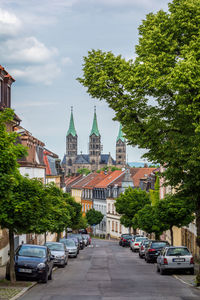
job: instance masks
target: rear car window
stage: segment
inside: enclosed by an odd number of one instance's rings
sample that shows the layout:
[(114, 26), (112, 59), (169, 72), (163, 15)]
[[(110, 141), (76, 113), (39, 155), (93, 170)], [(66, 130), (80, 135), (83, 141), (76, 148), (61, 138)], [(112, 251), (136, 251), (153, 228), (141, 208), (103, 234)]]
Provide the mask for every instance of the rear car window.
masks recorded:
[(154, 242), (156, 243), (152, 243), (151, 246), (153, 248), (157, 248), (164, 247), (168, 244), (164, 242)]
[(167, 256), (185, 256), (190, 255), (190, 253), (188, 249), (186, 248), (177, 248), (179, 247), (175, 248), (168, 249), (167, 254)]

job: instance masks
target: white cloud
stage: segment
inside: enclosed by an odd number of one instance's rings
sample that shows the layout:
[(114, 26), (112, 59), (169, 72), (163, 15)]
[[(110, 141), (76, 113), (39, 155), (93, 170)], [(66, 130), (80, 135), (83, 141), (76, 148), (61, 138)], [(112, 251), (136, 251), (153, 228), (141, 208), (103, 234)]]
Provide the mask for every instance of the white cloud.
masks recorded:
[(14, 76), (15, 79), (20, 79), (27, 82), (32, 83), (40, 83), (47, 85), (51, 85), (56, 77), (60, 74), (61, 70), (59, 66), (58, 67), (56, 63), (49, 63), (45, 65), (30, 66), (18, 69), (13, 69), (9, 72)]
[(19, 63), (23, 62), (24, 63), (39, 63), (47, 61), (51, 59), (54, 55), (58, 53), (57, 49), (56, 48), (52, 48), (48, 49), (44, 44), (39, 41), (34, 37), (24, 37), (26, 38), (14, 39), (10, 39), (2, 43), (1, 43), (0, 47), (1, 57), (6, 61)]
[(61, 64), (63, 65), (67, 65), (72, 63), (72, 62), (71, 58), (67, 57), (63, 57), (61, 60)]
[(0, 34), (5, 35), (16, 35), (20, 29), (21, 27), (21, 21), (17, 18), (15, 14), (9, 12), (0, 8)]

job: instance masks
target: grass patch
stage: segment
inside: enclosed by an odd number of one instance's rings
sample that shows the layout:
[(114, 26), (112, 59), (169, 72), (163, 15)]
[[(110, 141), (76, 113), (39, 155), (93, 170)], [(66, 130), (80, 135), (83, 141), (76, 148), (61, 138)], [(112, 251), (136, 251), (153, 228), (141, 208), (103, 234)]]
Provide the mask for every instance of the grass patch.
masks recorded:
[(11, 283), (11, 282), (5, 279), (1, 279), (3, 280), (0, 280), (0, 287), (28, 287), (32, 285), (32, 282), (22, 281), (16, 281), (15, 283)]

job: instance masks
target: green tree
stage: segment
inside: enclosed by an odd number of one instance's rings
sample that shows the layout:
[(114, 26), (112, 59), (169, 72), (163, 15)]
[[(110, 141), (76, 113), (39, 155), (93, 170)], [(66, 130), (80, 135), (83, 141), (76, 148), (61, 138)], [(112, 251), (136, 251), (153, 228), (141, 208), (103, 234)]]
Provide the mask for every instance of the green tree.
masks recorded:
[(133, 228), (135, 232), (138, 227), (138, 224), (134, 218), (134, 217), (138, 212), (141, 209), (147, 204), (150, 204), (149, 194), (147, 192), (140, 189), (133, 189), (129, 186), (125, 191), (124, 193), (120, 194), (120, 195), (116, 200), (115, 204), (116, 210), (121, 216), (120, 221), (124, 226), (129, 228), (129, 231)]
[(135, 222), (137, 223), (139, 228), (150, 234), (153, 233), (155, 234), (155, 238), (159, 240), (160, 236), (163, 232), (163, 231), (168, 229), (168, 226), (162, 222), (163, 221), (159, 219), (157, 215), (157, 211), (156, 207), (151, 205), (152, 204), (147, 204), (140, 210), (138, 212), (133, 220), (133, 222)]
[(67, 193), (64, 193), (64, 197), (65, 197), (67, 203), (70, 205), (71, 209), (71, 214), (70, 212), (71, 220), (69, 226), (73, 229), (78, 229), (79, 224), (82, 217), (82, 208), (81, 204), (76, 202), (72, 196), (71, 198), (71, 195)]
[(88, 57), (84, 57), (83, 77), (78, 80), (87, 88), (88, 93), (94, 98), (105, 99), (110, 107), (116, 111), (116, 119), (121, 122), (126, 139), (133, 145), (137, 145), (141, 148), (148, 149), (144, 157), (156, 164), (165, 165), (166, 171), (164, 175), (168, 184), (182, 191), (195, 205), (197, 232), (197, 245), (200, 246), (200, 146), (200, 124), (199, 120), (200, 102), (200, 75), (199, 52), (200, 30), (199, 24), (200, 16), (200, 0), (173, 0), (169, 5), (168, 13), (161, 10), (154, 14), (148, 14), (139, 27), (139, 44), (135, 47), (136, 59), (127, 61), (120, 56), (114, 56), (111, 52), (93, 51), (88, 52)]
[(156, 182), (155, 180), (154, 190), (150, 190), (149, 193), (150, 191), (150, 199), (153, 206), (154, 204), (155, 206), (156, 202), (157, 204), (160, 198), (160, 185), (159, 178), (160, 177), (156, 176)]
[(102, 220), (104, 216), (100, 211), (97, 211), (93, 208), (91, 209), (88, 211), (87, 211), (86, 215), (87, 221), (90, 226), (94, 225), (98, 225)]
[(10, 264), (12, 272), (11, 277), (12, 281), (16, 280), (15, 279), (14, 266), (14, 230), (13, 226), (14, 220), (11, 219), (8, 212), (10, 209), (10, 205), (13, 200), (13, 191), (14, 187), (18, 184), (19, 178), (19, 173), (17, 159), (21, 158), (22, 156), (26, 155), (26, 149), (19, 144), (16, 144), (17, 136), (16, 132), (7, 132), (6, 125), (13, 122), (13, 118), (14, 114), (13, 110), (9, 109), (4, 109), (6, 110), (0, 112), (0, 226), (3, 228), (8, 228), (9, 230), (10, 253), (11, 259), (11, 264)]
[(92, 171), (87, 168), (80, 168), (82, 169), (78, 169), (77, 172), (77, 173), (85, 175), (89, 175), (87, 174), (92, 173), (90, 172)]
[(18, 234), (23, 233), (29, 233), (33, 232), (38, 233), (43, 233), (47, 231), (49, 227), (49, 223), (46, 217), (49, 212), (49, 206), (44, 191), (43, 184), (39, 181), (35, 179), (29, 179), (28, 177), (24, 177), (18, 174), (16, 183), (9, 198), (1, 199), (0, 222), (2, 228), (9, 228), (10, 259), (10, 276), (11, 282), (15, 282), (14, 257), (14, 233)]
[(47, 201), (49, 205), (49, 212), (47, 216), (49, 223), (49, 225), (48, 230), (52, 232), (53, 233), (57, 233), (57, 240), (58, 242), (61, 236), (61, 232), (63, 232), (65, 228), (69, 227), (71, 220), (71, 212), (73, 213), (69, 203), (67, 202), (67, 198), (64, 197), (64, 192), (53, 183), (51, 183), (45, 187), (45, 190)]
[(191, 205), (190, 201), (187, 201), (190, 199), (184, 199), (186, 198), (176, 194), (174, 195), (166, 195), (165, 199), (161, 200), (158, 202), (156, 204), (157, 219), (160, 223), (165, 224), (166, 229), (170, 229), (171, 238), (171, 242), (172, 246), (174, 244), (173, 233), (173, 226), (179, 227), (179, 228), (183, 226), (188, 226), (191, 221), (194, 220), (194, 215), (193, 213), (194, 209), (193, 205)]

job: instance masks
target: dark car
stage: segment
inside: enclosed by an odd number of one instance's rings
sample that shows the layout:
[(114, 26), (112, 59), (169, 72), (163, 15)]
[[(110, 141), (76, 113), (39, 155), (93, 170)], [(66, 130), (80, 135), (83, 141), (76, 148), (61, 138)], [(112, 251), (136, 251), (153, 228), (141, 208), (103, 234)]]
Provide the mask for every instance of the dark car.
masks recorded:
[(129, 247), (130, 246), (130, 242), (132, 239), (132, 235), (125, 235), (127, 236), (123, 236), (122, 241), (121, 243), (122, 247)]
[(87, 232), (88, 234), (87, 229), (80, 229), (77, 231), (81, 234), (87, 234)]
[(119, 241), (119, 245), (122, 246), (122, 240), (126, 237), (124, 236), (129, 236), (129, 234), (122, 234)]
[[(18, 247), (15, 253), (15, 268), (16, 278), (19, 279), (19, 278), (35, 280), (45, 283), (49, 280), (53, 279), (52, 278), (53, 258), (51, 257), (51, 253), (49, 249), (45, 246), (23, 244)], [(8, 261), (6, 268), (6, 278), (9, 279), (9, 263)]]
[(84, 249), (85, 246), (83, 236), (82, 238), (82, 234), (77, 234), (73, 233), (73, 234), (68, 235), (68, 238), (73, 238), (74, 237), (78, 238), (80, 244), (80, 248), (81, 250)]
[(169, 243), (166, 241), (164, 241), (154, 240), (150, 242), (145, 252), (145, 259), (147, 263), (154, 262), (158, 261), (157, 260), (157, 258), (161, 251), (164, 247), (169, 246)]

